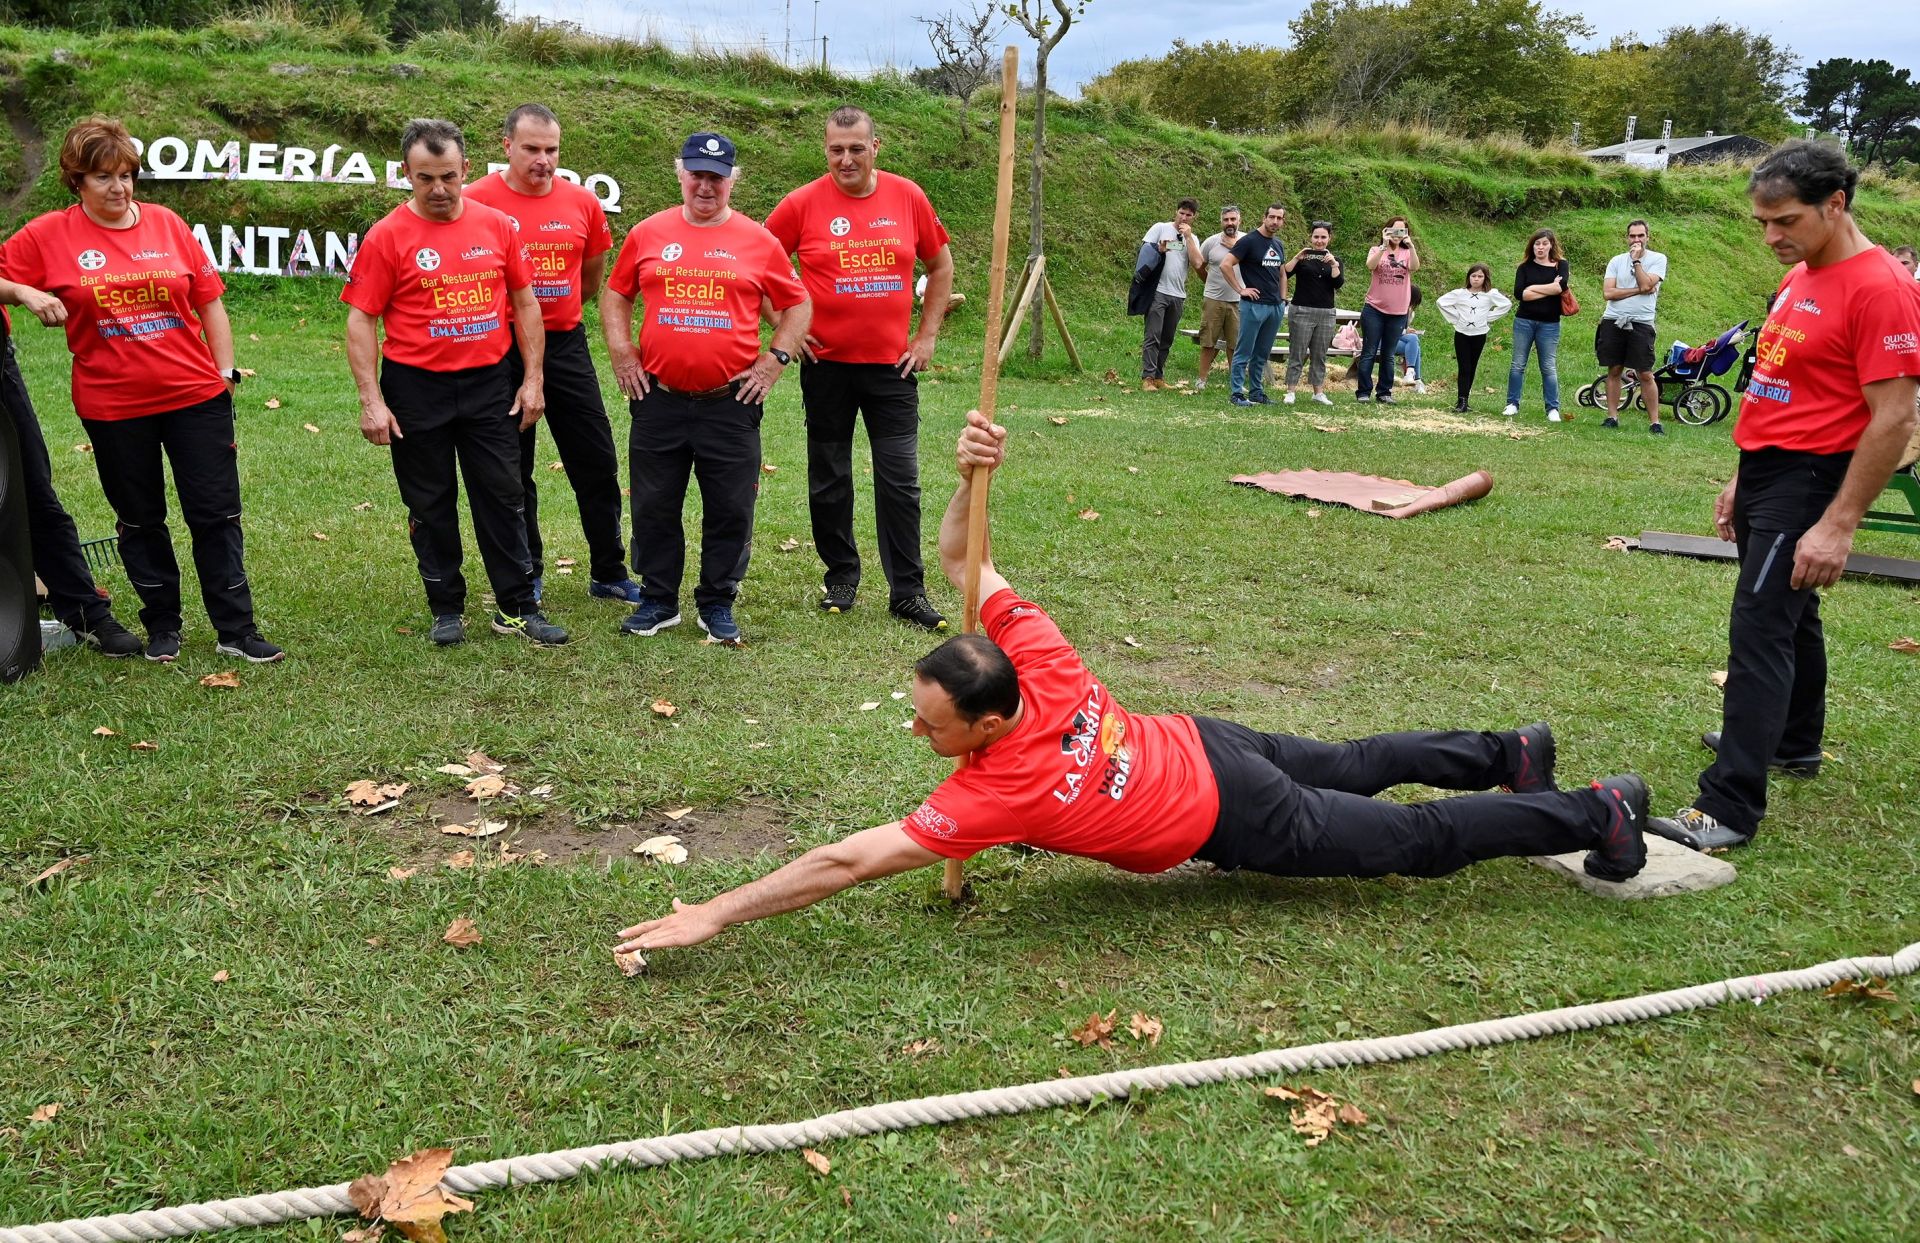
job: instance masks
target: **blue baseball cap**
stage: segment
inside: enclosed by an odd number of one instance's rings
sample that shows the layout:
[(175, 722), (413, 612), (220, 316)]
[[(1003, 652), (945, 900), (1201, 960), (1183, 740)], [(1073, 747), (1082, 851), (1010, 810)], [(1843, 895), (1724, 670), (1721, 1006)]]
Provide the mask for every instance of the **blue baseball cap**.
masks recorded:
[(706, 172), (730, 177), (735, 170), (736, 150), (732, 141), (722, 134), (700, 131), (688, 137), (683, 144), (680, 156), (683, 168), (691, 172)]

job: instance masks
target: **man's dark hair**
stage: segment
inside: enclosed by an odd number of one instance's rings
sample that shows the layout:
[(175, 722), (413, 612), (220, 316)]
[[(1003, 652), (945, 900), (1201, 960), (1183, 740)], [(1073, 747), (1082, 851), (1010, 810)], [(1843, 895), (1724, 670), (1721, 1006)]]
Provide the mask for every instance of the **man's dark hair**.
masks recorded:
[(1186, 210), (1198, 214), (1199, 212), (1199, 205), (1196, 199), (1189, 197), (1178, 200), (1176, 206), (1177, 210)]
[(1285, 203), (1277, 202), (1270, 202), (1266, 209), (1269, 212), (1277, 210), (1285, 214), (1286, 208)]
[(974, 634), (955, 635), (914, 664), (915, 674), (940, 686), (951, 697), (957, 713), (970, 723), (992, 712), (1010, 718), (1017, 711), (1020, 701), (1016, 671), (1006, 653), (985, 636)]
[(864, 124), (869, 132), (870, 140), (877, 141), (877, 126), (872, 117), (866, 110), (850, 104), (836, 106), (829, 114), (827, 124), (841, 128), (853, 128)]
[(1790, 194), (1800, 202), (1811, 205), (1823, 204), (1835, 191), (1844, 191), (1844, 205), (1850, 212), (1859, 174), (1837, 144), (1802, 139), (1788, 142), (1777, 148), (1752, 171), (1748, 193), (1765, 201), (1778, 201)]
[(450, 121), (426, 118), (414, 118), (407, 123), (402, 136), (402, 159), (407, 160), (416, 146), (424, 145), (429, 155), (444, 156), (451, 146), (460, 156), (465, 157), (464, 137), (460, 128)]
[(509, 140), (513, 138), (518, 126), (522, 121), (530, 118), (536, 121), (558, 127), (559, 123), (555, 114), (546, 106), (536, 103), (526, 103), (515, 108), (506, 117), (502, 130), (502, 136)]
[(1915, 247), (1911, 245), (1900, 245), (1893, 248), (1891, 253), (1895, 258), (1908, 257), (1920, 257), (1920, 251), (1916, 251)]
[(1636, 226), (1646, 229), (1650, 233), (1650, 226), (1646, 220), (1637, 218), (1629, 222), (1627, 229), (1630, 230)]

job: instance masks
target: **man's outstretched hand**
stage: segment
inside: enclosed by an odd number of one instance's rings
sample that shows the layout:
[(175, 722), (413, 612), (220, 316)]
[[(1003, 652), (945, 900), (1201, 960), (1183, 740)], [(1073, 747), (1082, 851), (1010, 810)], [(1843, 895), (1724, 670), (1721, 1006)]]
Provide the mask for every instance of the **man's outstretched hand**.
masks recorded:
[(614, 947), (616, 952), (692, 946), (705, 942), (724, 930), (726, 924), (708, 911), (706, 904), (687, 904), (676, 898), (673, 902), (674, 912), (669, 916), (640, 923), (622, 930), (617, 935), (624, 939)]
[(957, 446), (957, 462), (960, 473), (969, 477), (974, 467), (997, 468), (1004, 460), (1007, 429), (993, 422), (977, 409), (968, 411), (967, 425), (960, 435)]

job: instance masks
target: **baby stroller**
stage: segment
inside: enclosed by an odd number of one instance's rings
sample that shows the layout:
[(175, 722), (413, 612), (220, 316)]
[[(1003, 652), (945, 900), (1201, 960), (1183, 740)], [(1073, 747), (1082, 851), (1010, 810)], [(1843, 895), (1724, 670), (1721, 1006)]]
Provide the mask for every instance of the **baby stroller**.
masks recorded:
[[(1690, 348), (1683, 342), (1676, 342), (1670, 349), (1667, 364), (1654, 372), (1660, 402), (1686, 424), (1700, 426), (1719, 421), (1731, 412), (1733, 401), (1726, 389), (1710, 381), (1712, 377), (1724, 375), (1742, 360), (1748, 321), (1742, 321), (1702, 347)], [(1637, 374), (1629, 370), (1621, 376), (1621, 406), (1645, 409), (1645, 394), (1641, 392)], [(1580, 405), (1592, 408), (1601, 407), (1607, 378), (1603, 375), (1580, 389), (1576, 397)], [(1744, 372), (1737, 387), (1743, 389), (1748, 370)]]

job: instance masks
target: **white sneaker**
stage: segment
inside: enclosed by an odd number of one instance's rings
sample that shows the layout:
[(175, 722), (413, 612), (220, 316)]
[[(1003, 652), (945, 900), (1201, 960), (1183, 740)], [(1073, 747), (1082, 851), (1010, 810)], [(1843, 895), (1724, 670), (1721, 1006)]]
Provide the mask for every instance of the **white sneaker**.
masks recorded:
[(1193, 385), (1193, 391), (1202, 391), (1206, 389), (1207, 385), (1206, 379), (1202, 378), (1196, 380)]
[(1519, 412), (1517, 405), (1509, 402), (1504, 408), (1503, 413), (1504, 417), (1511, 418), (1515, 418)]
[(1547, 413), (1547, 420), (1551, 423), (1558, 423), (1563, 422), (1561, 412), (1557, 409), (1550, 409)]
[(1325, 393), (1321, 392), (1313, 394), (1313, 401), (1320, 404), (1331, 406), (1335, 403)]
[(1414, 383), (1414, 389), (1417, 395), (1427, 395), (1427, 388), (1424, 382), (1416, 379)]
[(1283, 395), (1283, 404), (1290, 405), (1295, 404), (1296, 396), (1294, 392), (1290, 391)]

